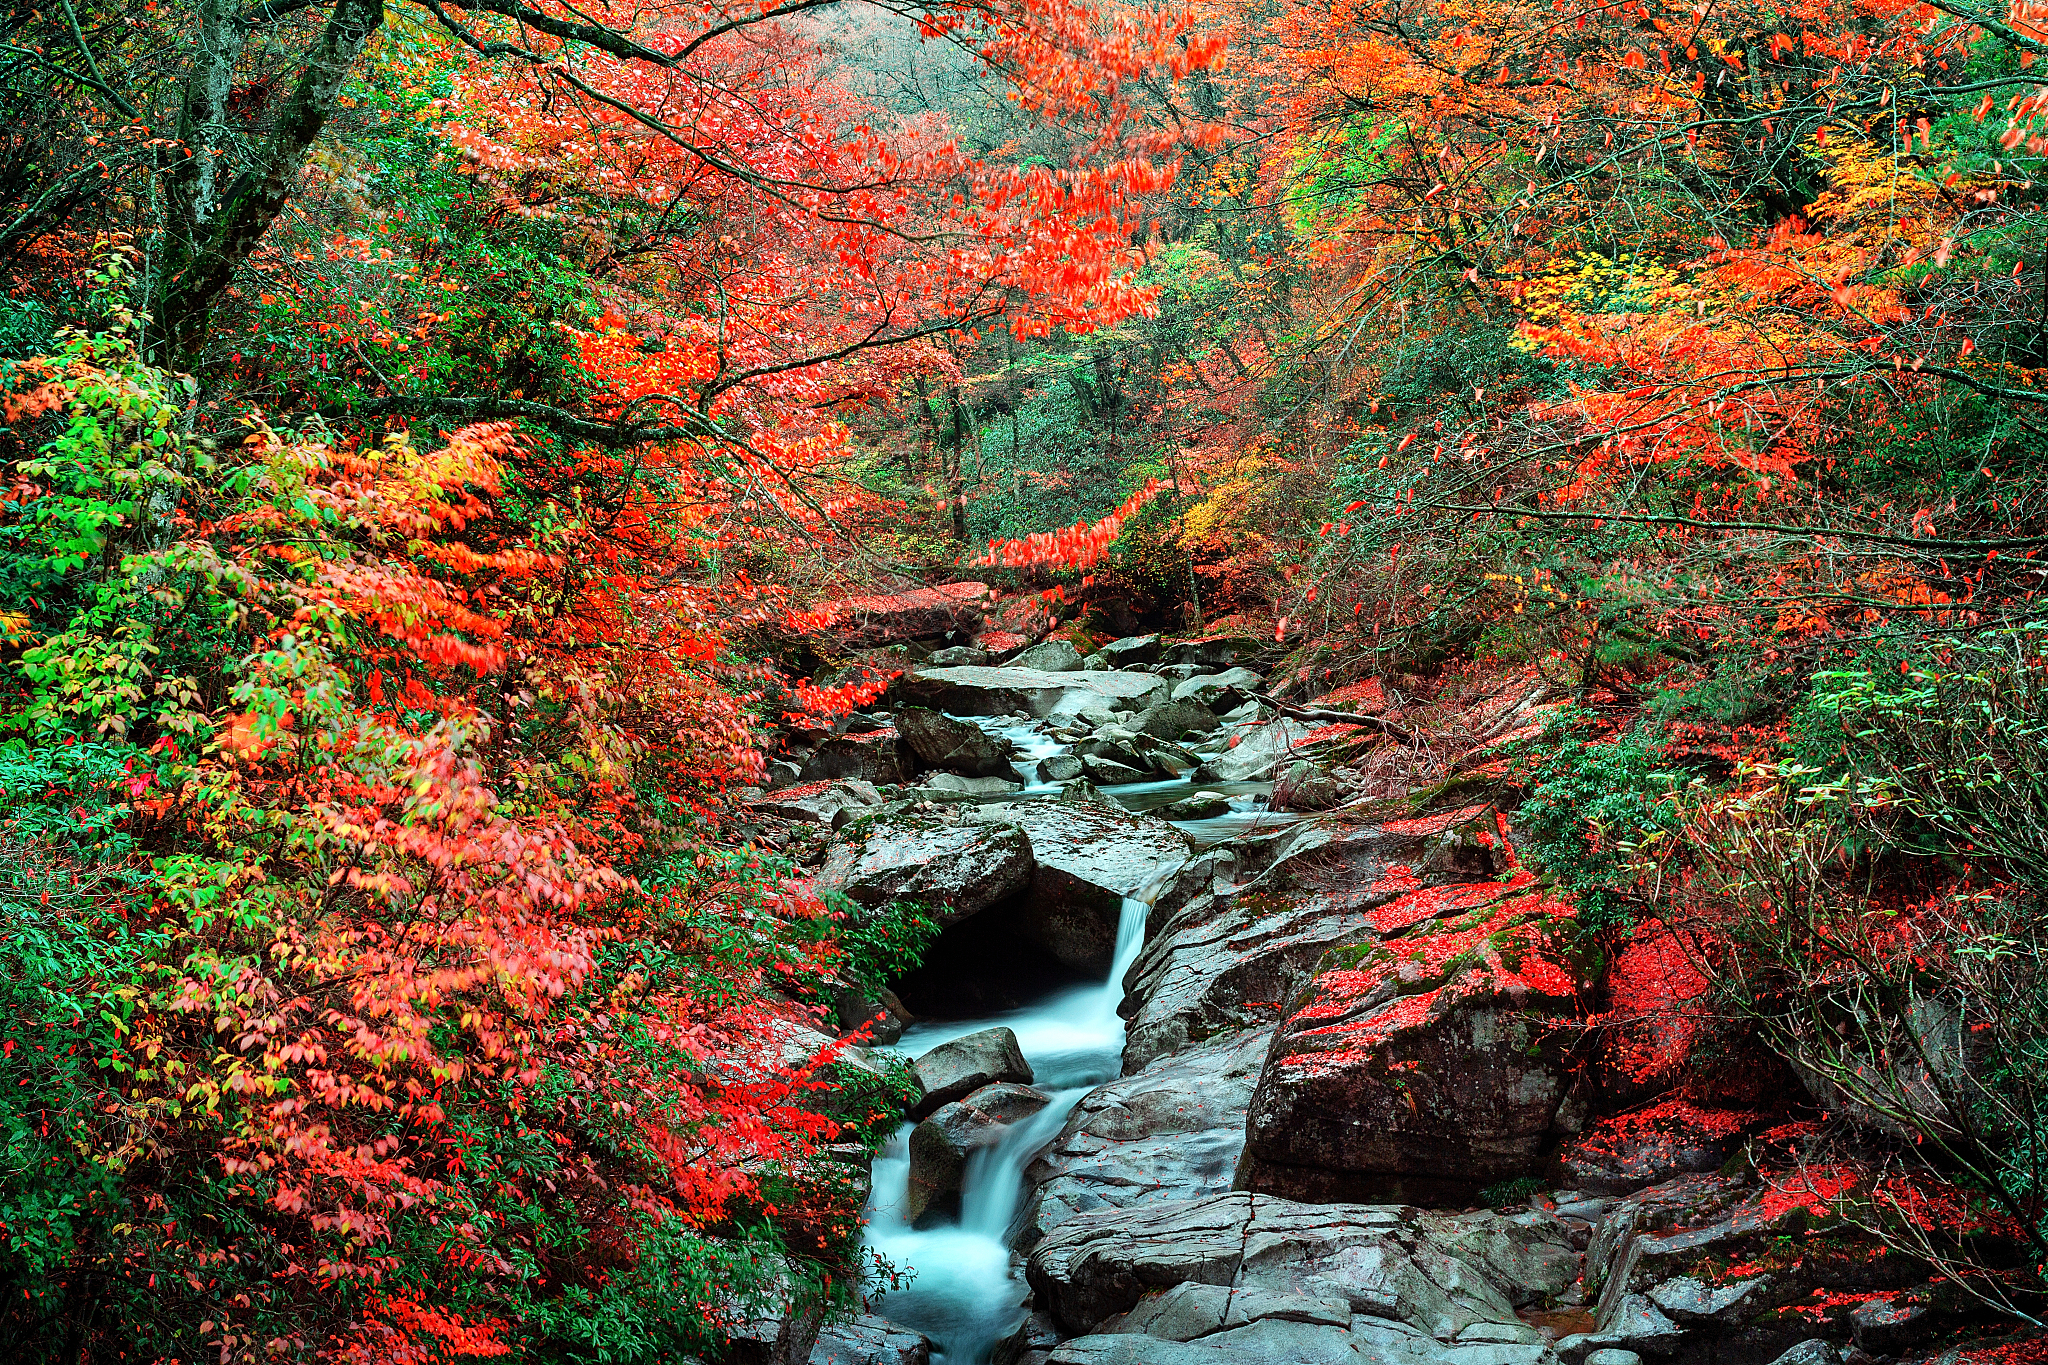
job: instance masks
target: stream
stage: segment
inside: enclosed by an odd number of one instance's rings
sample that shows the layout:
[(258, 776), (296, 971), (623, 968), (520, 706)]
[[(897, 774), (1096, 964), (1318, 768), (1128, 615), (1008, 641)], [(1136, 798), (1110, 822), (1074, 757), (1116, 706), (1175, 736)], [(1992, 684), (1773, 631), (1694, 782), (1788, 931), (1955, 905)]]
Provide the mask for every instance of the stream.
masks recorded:
[[(903, 1125), (873, 1164), (873, 1191), (867, 1211), (866, 1247), (883, 1263), (877, 1287), (894, 1282), (877, 1311), (931, 1339), (934, 1362), (944, 1365), (985, 1365), (994, 1347), (1019, 1325), (1027, 1287), (1010, 1249), (1024, 1189), (1024, 1169), (1059, 1132), (1073, 1107), (1092, 1089), (1119, 1076), (1125, 1025), (1118, 1012), (1125, 974), (1143, 947), (1151, 891), (1123, 900), (1112, 964), (1104, 982), (1059, 988), (1028, 1006), (983, 1018), (914, 1024), (890, 1050), (911, 1058), (959, 1037), (1002, 1025), (1013, 1029), (1039, 1089), (1053, 1096), (1051, 1104), (970, 1157), (964, 1175), (959, 1221), (914, 1229), (907, 1216), (910, 1122)], [(1255, 828), (1290, 823), (1300, 816), (1264, 809), (1270, 782), (1195, 784), (1185, 777), (1106, 787), (1103, 793), (1133, 812), (1155, 811), (1197, 790), (1215, 790), (1232, 798), (1229, 811), (1205, 820), (1172, 822), (1202, 848)], [(1008, 718), (960, 717), (1013, 741), (1025, 790), (1012, 799), (1042, 799), (1059, 788), (1036, 777), (1037, 762), (1070, 748), (1035, 725)]]
[(1009, 1248), (1023, 1188), (1023, 1171), (1035, 1154), (1058, 1133), (1071, 1109), (1089, 1090), (1119, 1075), (1125, 1023), (1118, 1014), (1123, 976), (1142, 948), (1148, 903), (1135, 897), (1122, 902), (1113, 966), (1103, 984), (1069, 987), (1024, 1008), (977, 1020), (913, 1026), (894, 1049), (912, 1057), (958, 1037), (1000, 1025), (1012, 1028), (1035, 1075), (1034, 1084), (1054, 1098), (1044, 1110), (1005, 1131), (998, 1142), (973, 1154), (965, 1171), (959, 1221), (918, 1231), (906, 1217), (911, 1124), (905, 1123), (874, 1163), (866, 1245), (896, 1273), (910, 1277), (906, 1286), (888, 1291), (883, 1310), (893, 1320), (923, 1333), (934, 1343), (934, 1361), (952, 1365), (982, 1365), (995, 1345), (1017, 1327), (1026, 1287)]

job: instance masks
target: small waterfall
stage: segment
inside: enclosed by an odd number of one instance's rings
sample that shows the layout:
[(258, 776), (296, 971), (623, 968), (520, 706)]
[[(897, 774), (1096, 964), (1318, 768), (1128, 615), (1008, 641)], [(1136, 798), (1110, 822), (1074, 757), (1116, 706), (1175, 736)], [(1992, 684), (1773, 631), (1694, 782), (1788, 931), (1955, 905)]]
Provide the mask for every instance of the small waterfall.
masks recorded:
[(964, 1177), (960, 1222), (918, 1231), (905, 1218), (911, 1124), (905, 1124), (874, 1164), (866, 1245), (896, 1271), (911, 1274), (909, 1286), (888, 1291), (880, 1312), (930, 1337), (942, 1365), (983, 1365), (995, 1345), (1017, 1327), (1026, 1289), (1009, 1247), (1023, 1191), (1023, 1172), (1036, 1153), (1056, 1136), (1073, 1107), (1089, 1090), (1119, 1075), (1125, 1024), (1117, 1012), (1123, 993), (1122, 979), (1142, 948), (1151, 895), (1123, 899), (1111, 969), (1103, 984), (1062, 990), (1036, 1004), (998, 1017), (909, 1030), (899, 1048), (914, 1055), (953, 1038), (999, 1025), (1011, 1027), (1034, 1070), (1036, 1085), (1054, 1098), (1040, 1113), (1006, 1130), (998, 1142), (972, 1155)]

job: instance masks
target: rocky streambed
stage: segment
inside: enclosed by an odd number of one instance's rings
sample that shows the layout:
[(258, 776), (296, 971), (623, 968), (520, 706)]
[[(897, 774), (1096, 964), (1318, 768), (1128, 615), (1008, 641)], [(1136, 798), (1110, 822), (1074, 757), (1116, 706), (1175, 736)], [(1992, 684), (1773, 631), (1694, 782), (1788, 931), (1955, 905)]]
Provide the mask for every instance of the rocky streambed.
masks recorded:
[[(1086, 655), (1057, 639), (996, 664), (972, 651), (941, 651), (891, 689), (889, 707), (793, 745), (753, 809), (767, 831), (867, 913), (915, 899), (946, 926), (924, 965), (877, 998), (845, 991), (838, 1021), (913, 1061), (925, 1097), (874, 1166), (867, 1245), (896, 1281), (877, 1280), (876, 1312), (817, 1334), (781, 1330), (760, 1358), (842, 1365), (1153, 1365), (1362, 1361), (1454, 1365), (1808, 1365), (1910, 1354), (1950, 1320), (1923, 1264), (1837, 1221), (1770, 1166), (1800, 1129), (1784, 1098), (1714, 1073), (1655, 1075), (1611, 1056), (1600, 971), (1563, 950), (1572, 911), (1518, 864), (1510, 821), (1489, 803), (1461, 804), (1458, 781), (1371, 800), (1348, 754), (1400, 727), (1273, 701), (1254, 640), (1138, 637)], [(1469, 751), (1534, 719), (1541, 688), (1498, 689), (1458, 722)]]

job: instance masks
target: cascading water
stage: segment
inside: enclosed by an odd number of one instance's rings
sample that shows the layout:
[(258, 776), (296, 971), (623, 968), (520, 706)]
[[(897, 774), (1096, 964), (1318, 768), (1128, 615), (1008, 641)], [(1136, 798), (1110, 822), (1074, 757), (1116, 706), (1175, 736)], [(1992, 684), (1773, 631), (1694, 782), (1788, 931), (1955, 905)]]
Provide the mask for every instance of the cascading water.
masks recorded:
[(1123, 900), (1113, 961), (1105, 983), (1062, 990), (1034, 1005), (993, 1018), (913, 1028), (902, 1038), (899, 1049), (913, 1056), (954, 1038), (995, 1026), (1011, 1027), (1035, 1075), (1035, 1085), (1053, 1095), (1053, 1102), (1036, 1115), (1007, 1129), (997, 1143), (974, 1154), (965, 1171), (959, 1223), (917, 1230), (906, 1219), (910, 1124), (904, 1126), (874, 1163), (866, 1245), (891, 1267), (910, 1276), (907, 1287), (889, 1291), (882, 1310), (890, 1319), (924, 1333), (935, 1344), (934, 1360), (949, 1365), (980, 1365), (1018, 1323), (1026, 1286), (1011, 1259), (1010, 1240), (1028, 1162), (1057, 1134), (1071, 1109), (1089, 1090), (1119, 1075), (1124, 1023), (1118, 1013), (1124, 976), (1143, 945), (1149, 897)]
[[(893, 1050), (913, 1057), (949, 1041), (996, 1026), (1012, 1028), (1034, 1073), (1036, 1086), (1053, 1097), (1046, 1109), (1006, 1130), (996, 1143), (973, 1154), (964, 1173), (959, 1221), (914, 1229), (907, 1216), (910, 1124), (905, 1124), (875, 1161), (865, 1245), (900, 1279), (879, 1307), (885, 1317), (928, 1336), (941, 1365), (981, 1365), (1019, 1323), (1026, 1287), (1010, 1248), (1029, 1162), (1055, 1137), (1082, 1096), (1119, 1075), (1125, 1024), (1119, 1014), (1124, 976), (1142, 948), (1151, 894), (1123, 900), (1112, 966), (1103, 984), (1062, 989), (1033, 1004), (993, 1017), (916, 1026), (907, 1031)], [(957, 717), (1011, 742), (1023, 799), (1045, 798), (1061, 788), (1037, 777), (1039, 761), (1070, 749), (1045, 723), (1004, 717)], [(1229, 813), (1201, 821), (1175, 822), (1199, 847), (1268, 821), (1279, 824), (1296, 817), (1262, 809), (1269, 782), (1221, 784), (1232, 803)], [(1130, 810), (1151, 810), (1170, 804), (1193, 789), (1190, 776), (1107, 787), (1103, 792)]]

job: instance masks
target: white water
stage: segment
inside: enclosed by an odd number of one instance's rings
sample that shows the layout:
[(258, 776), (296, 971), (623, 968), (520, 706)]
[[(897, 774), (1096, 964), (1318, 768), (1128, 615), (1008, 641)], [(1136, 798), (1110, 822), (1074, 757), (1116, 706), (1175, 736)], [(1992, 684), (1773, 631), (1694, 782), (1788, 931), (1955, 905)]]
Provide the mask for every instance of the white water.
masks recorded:
[(1037, 795), (1057, 790), (1058, 784), (1041, 781), (1037, 772), (1039, 761), (1068, 751), (1068, 745), (1051, 734), (1045, 723), (1019, 720), (1011, 716), (954, 716), (949, 713), (948, 718), (974, 724), (992, 736), (1009, 740), (1016, 749), (1012, 765), (1024, 785), (1024, 795)]
[(1009, 1246), (1029, 1161), (1058, 1133), (1071, 1109), (1090, 1089), (1118, 1076), (1125, 1024), (1118, 1014), (1124, 975), (1142, 947), (1150, 898), (1132, 897), (1122, 903), (1113, 963), (1105, 983), (1062, 990), (1031, 1006), (987, 1019), (911, 1028), (897, 1047), (915, 1056), (951, 1039), (999, 1025), (1011, 1027), (1034, 1071), (1036, 1086), (1054, 1096), (1048, 1108), (1005, 1131), (997, 1143), (972, 1155), (965, 1172), (959, 1222), (917, 1231), (905, 1217), (911, 1125), (905, 1124), (874, 1164), (866, 1244), (909, 1283), (888, 1291), (879, 1310), (890, 1319), (928, 1335), (941, 1365), (983, 1365), (994, 1346), (1018, 1326), (1026, 1288)]

